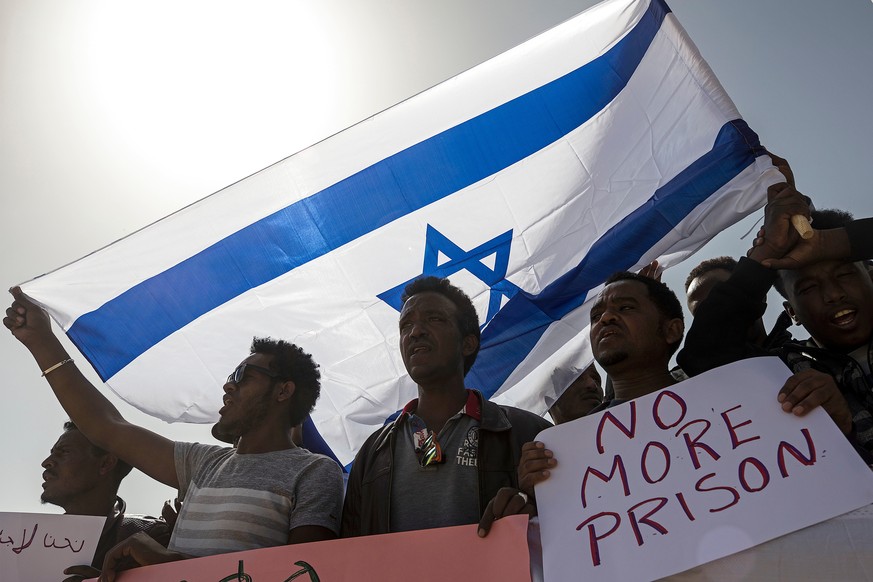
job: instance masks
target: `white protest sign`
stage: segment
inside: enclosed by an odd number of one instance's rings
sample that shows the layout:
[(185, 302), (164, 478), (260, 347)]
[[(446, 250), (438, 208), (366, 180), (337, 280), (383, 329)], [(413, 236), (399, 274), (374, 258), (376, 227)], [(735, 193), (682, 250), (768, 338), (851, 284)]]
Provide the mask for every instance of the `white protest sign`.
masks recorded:
[(759, 358), (735, 363), (595, 415), (543, 431), (537, 438), (554, 452), (558, 465), (536, 489), (541, 526), (545, 580), (654, 580), (730, 554), (873, 502), (873, 474), (821, 408), (802, 418), (783, 412), (775, 397), (791, 372), (776, 358)]
[(106, 517), (0, 512), (0, 579), (4, 582), (60, 581), (64, 579), (63, 570), (74, 565), (90, 565), (97, 546)]

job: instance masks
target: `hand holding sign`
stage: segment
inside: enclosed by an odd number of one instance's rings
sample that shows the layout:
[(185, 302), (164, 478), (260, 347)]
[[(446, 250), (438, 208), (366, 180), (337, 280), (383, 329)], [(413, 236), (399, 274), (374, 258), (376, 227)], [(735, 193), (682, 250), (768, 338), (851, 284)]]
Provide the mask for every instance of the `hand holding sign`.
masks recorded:
[(549, 476), (548, 468), (555, 466), (557, 462), (553, 459), (552, 451), (546, 450), (541, 442), (528, 442), (523, 445), (518, 470), (520, 490), (507, 487), (501, 488), (496, 495), (487, 505), (480, 522), (478, 532), (479, 537), (486, 537), (489, 532), (494, 521), (506, 516), (524, 514), (531, 516), (535, 516), (537, 512), (534, 497), (534, 486)]
[(832, 376), (813, 369), (808, 369), (791, 376), (780, 391), (778, 397), (784, 411), (793, 413), (798, 416), (803, 416), (816, 407), (821, 406), (829, 415), (844, 434), (850, 434), (852, 426), (852, 415), (847, 402), (837, 386)]
[(561, 460), (537, 486), (537, 503), (540, 519), (546, 580), (585, 579), (657, 579), (701, 564), (873, 502), (873, 474), (821, 408), (802, 415), (786, 414), (774, 400), (792, 374), (777, 358), (758, 358), (728, 365), (660, 391), (541, 433), (537, 438)]
[(116, 578), (118, 569), (131, 561), (140, 566), (159, 564), (182, 560), (190, 556), (171, 551), (165, 548), (152, 538), (143, 532), (139, 532), (127, 538), (108, 551), (104, 559), (103, 570), (100, 578), (101, 582), (113, 582)]
[(518, 469), (520, 488), (531, 496), (535, 495), (534, 486), (548, 478), (550, 474), (550, 470), (556, 466), (557, 462), (552, 451), (545, 448), (545, 446), (542, 442), (536, 441), (523, 444), (522, 453)]
[(101, 574), (100, 570), (86, 565), (78, 565), (67, 568), (62, 572), (68, 577), (63, 580), (63, 582), (82, 582), (89, 579), (96, 578)]
[(514, 515), (527, 515), (532, 516), (536, 514), (536, 508), (526, 493), (517, 489), (509, 487), (505, 487), (500, 489), (492, 500), (487, 505), (479, 524), (477, 533), (480, 538), (486, 537), (490, 531), (494, 522), (503, 517)]

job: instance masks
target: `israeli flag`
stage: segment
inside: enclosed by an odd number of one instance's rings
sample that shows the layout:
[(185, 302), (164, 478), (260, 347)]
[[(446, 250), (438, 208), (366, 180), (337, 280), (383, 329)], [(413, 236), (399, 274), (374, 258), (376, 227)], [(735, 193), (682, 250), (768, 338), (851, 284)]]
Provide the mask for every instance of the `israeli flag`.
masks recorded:
[[(404, 284), (421, 275), (447, 276), (474, 298), (483, 326), (482, 349), (466, 383), (490, 398), (541, 412), (567, 384), (568, 371), (584, 367), (592, 358), (587, 343), (588, 302), (611, 272), (636, 269), (657, 258), (665, 267), (684, 259), (721, 230), (764, 205), (767, 186), (782, 180), (760, 144), (663, 1), (609, 0), (520, 46), (393, 107), (76, 262), (23, 285), (24, 293), (46, 307), (102, 378), (120, 397), (147, 413), (172, 422), (213, 422), (217, 417), (225, 377), (246, 355), (253, 335), (291, 340), (313, 354), (323, 371), (323, 393), (312, 416), (314, 427), (343, 465), (349, 463), (363, 440), (417, 393), (402, 364), (398, 346), (399, 297)], [(156, 385), (154, 370), (173, 370)]]

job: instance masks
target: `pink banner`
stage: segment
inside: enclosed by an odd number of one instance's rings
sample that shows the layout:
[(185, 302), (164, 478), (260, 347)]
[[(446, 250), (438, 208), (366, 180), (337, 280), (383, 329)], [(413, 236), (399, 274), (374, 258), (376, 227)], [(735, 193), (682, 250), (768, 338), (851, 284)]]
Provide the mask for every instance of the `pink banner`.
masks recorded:
[(505, 582), (530, 582), (529, 557), (527, 542), (527, 516), (513, 516), (497, 521), (487, 539), (478, 538), (476, 525), (471, 525), (285, 546), (199, 558), (129, 570), (118, 577), (119, 582), (233, 582), (328, 582), (354, 580), (362, 582), (413, 579), (417, 582), (445, 582), (449, 580), (467, 580)]

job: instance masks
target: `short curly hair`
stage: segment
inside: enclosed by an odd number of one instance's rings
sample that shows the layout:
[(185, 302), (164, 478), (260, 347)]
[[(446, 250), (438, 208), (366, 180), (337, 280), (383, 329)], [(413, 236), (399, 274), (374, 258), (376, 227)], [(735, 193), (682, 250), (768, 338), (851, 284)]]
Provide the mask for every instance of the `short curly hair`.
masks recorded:
[(684, 286), (685, 291), (687, 292), (693, 280), (703, 275), (708, 272), (719, 269), (732, 272), (738, 263), (733, 257), (727, 256), (720, 256), (704, 260), (690, 271), (685, 281)]
[[(114, 470), (116, 489), (124, 478), (132, 471), (132, 466), (116, 456), (117, 460)], [(110, 453), (109, 452), (93, 444), (90, 440), (85, 437), (88, 441), (93, 454), (95, 457), (99, 457)], [(64, 432), (77, 431), (84, 436), (75, 423), (71, 421), (67, 421), (63, 425)]]
[(464, 358), (464, 375), (472, 368), (478, 354), (481, 337), (478, 315), (470, 297), (461, 289), (451, 284), (447, 278), (442, 278), (431, 276), (418, 278), (407, 285), (404, 289), (401, 300), (405, 304), (408, 299), (414, 295), (426, 292), (434, 292), (443, 295), (452, 301), (457, 308), (457, 322), (462, 338), (473, 334), (477, 341), (475, 350)]
[(273, 339), (268, 337), (264, 338), (255, 337), (251, 345), (250, 352), (273, 356), (270, 366), (278, 375), (280, 379), (289, 380), (295, 382), (295, 390), (291, 400), (291, 409), (290, 416), (291, 426), (295, 426), (303, 422), (313, 409), (320, 394), (320, 371), (312, 356), (296, 345), (287, 341)]

